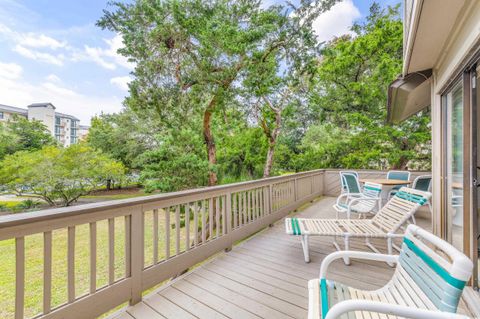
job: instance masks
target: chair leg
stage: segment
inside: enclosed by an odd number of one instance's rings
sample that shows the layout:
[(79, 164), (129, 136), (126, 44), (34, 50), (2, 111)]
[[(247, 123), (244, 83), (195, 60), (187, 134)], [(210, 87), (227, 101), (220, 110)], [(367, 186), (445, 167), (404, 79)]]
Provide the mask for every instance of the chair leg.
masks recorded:
[(310, 261), (309, 250), (308, 235), (302, 235), (301, 238), (302, 247), (304, 255), (304, 259), (306, 263), (309, 263)]
[[(388, 239), (387, 237), (387, 253), (390, 255), (394, 254), (393, 253), (393, 242), (392, 244), (393, 238), (389, 237)], [(394, 264), (392, 263), (387, 263), (390, 267), (394, 267)]]
[(427, 203), (429, 210), (431, 214), (433, 213), (432, 208), (430, 201), (429, 199), (427, 202)]
[(411, 220), (412, 218), (412, 223), (415, 224), (416, 224), (416, 221), (414, 216), (412, 213)]
[[(345, 244), (345, 251), (348, 251), (349, 249), (349, 236), (345, 236), (344, 242)], [(344, 257), (344, 262), (346, 265), (350, 265), (350, 258), (348, 257)]]

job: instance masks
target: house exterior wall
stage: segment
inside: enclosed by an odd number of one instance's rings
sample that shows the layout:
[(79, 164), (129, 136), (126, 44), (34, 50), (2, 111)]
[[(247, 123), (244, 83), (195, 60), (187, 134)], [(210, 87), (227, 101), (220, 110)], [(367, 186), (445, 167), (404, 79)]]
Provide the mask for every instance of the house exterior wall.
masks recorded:
[(64, 146), (68, 146), (72, 144), (78, 143), (80, 135), (79, 128), (79, 120), (71, 115), (59, 113), (55, 112), (55, 107), (50, 104), (46, 104), (45, 106), (29, 106), (28, 109), (25, 109), (3, 105), (0, 105), (0, 122), (4, 122), (13, 120), (15, 115), (18, 116), (22, 116), (30, 120), (36, 120), (42, 122), (47, 128), (50, 133), (54, 137)]
[(0, 109), (0, 122), (5, 122), (11, 120), (16, 116), (18, 116), (27, 117), (23, 114), (13, 112), (9, 112), (5, 110)]
[(431, 98), (432, 134), (432, 175), (433, 211), (435, 212), (433, 228), (436, 234), (441, 235), (442, 214), (446, 213), (441, 211), (442, 205), (442, 183), (446, 182), (442, 167), (443, 160), (442, 135), (443, 131), (442, 118), (442, 96), (445, 87), (456, 79), (473, 51), (479, 46), (480, 34), (480, 1), (472, 1), (460, 14), (456, 22), (455, 27), (451, 32), (442, 51), (444, 52), (436, 63), (433, 69), (432, 94)]
[(42, 122), (52, 134), (54, 134), (55, 120), (55, 109), (51, 106), (48, 106), (44, 107), (29, 107), (28, 110), (28, 119), (31, 120), (37, 120)]

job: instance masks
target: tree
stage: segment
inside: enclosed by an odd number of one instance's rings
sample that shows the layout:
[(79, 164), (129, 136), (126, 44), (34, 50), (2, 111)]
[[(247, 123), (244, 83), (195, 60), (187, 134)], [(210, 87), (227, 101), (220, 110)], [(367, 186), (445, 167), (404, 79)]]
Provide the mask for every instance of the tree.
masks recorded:
[[(319, 157), (318, 161), (323, 162), (326, 167), (388, 169), (386, 168), (404, 169), (408, 166), (428, 170), (430, 163), (430, 132), (428, 111), (421, 113), (398, 125), (389, 125), (385, 124), (388, 85), (401, 73), (402, 59), (403, 27), (398, 7), (383, 9), (377, 4), (373, 4), (370, 9), (370, 14), (362, 24), (355, 24), (351, 29), (355, 36), (346, 35), (333, 40), (325, 46), (313, 83), (310, 104), (317, 115), (317, 126), (324, 128), (323, 135), (329, 122), (338, 128), (325, 135), (318, 136), (316, 143), (325, 144), (333, 134), (332, 145), (342, 150), (341, 154), (334, 154), (332, 147), (322, 145), (322, 152), (306, 139), (301, 143), (310, 155), (314, 150)], [(303, 167), (309, 167), (310, 158), (303, 156)]]
[(12, 154), (18, 151), (25, 150), (37, 150), (48, 145), (54, 145), (57, 143), (48, 129), (42, 122), (34, 120), (30, 121), (22, 117), (16, 116), (13, 119), (4, 123), (0, 123), (0, 161), (6, 154)]
[(20, 151), (6, 157), (0, 164), (0, 182), (6, 189), (19, 194), (25, 193), (39, 196), (52, 206), (68, 206), (75, 202), (80, 197), (88, 194), (102, 185), (108, 180), (121, 180), (124, 175), (124, 168), (122, 164), (113, 160), (97, 151), (93, 150), (85, 144), (75, 144), (65, 148), (60, 148), (52, 146), (47, 146), (37, 151)]
[(198, 134), (193, 134), (192, 130), (186, 129), (182, 129), (176, 132), (171, 132), (171, 135), (162, 137), (162, 142), (159, 146), (140, 155), (136, 162), (138, 167), (143, 167), (139, 179), (144, 186), (146, 191), (160, 190), (164, 192), (178, 191), (187, 188), (193, 188), (207, 183), (210, 169), (209, 163), (203, 156), (203, 152), (202, 141)]
[(137, 158), (146, 151), (154, 149), (158, 144), (156, 137), (158, 133), (158, 126), (149, 117), (143, 118), (138, 116), (130, 110), (126, 109), (121, 112), (116, 114), (103, 114), (92, 118), (91, 125), (86, 141), (90, 146), (108, 155), (112, 158), (123, 163), (127, 169), (138, 169)]
[(235, 92), (246, 77), (252, 79), (258, 74), (270, 74), (276, 70), (273, 57), (279, 50), (292, 48), (312, 39), (312, 28), (299, 29), (298, 26), (310, 24), (317, 15), (330, 7), (335, 0), (313, 1), (301, 0), (298, 8), (291, 6), (287, 7), (278, 5), (263, 9), (259, 0), (215, 0), (209, 1), (187, 0), (175, 0), (157, 1), (149, 0), (127, 4), (119, 2), (113, 2), (114, 11), (105, 11), (97, 25), (121, 33), (126, 47), (118, 51), (135, 63), (134, 80), (129, 84), (130, 94), (125, 103), (134, 110), (155, 110), (161, 118), (172, 123), (181, 123), (190, 117), (199, 114), (202, 118), (202, 133), (206, 149), (207, 158), (210, 164), (209, 185), (215, 185), (217, 181), (216, 167), (217, 161), (215, 140), (212, 127), (212, 120), (216, 112), (225, 107), (225, 102), (235, 97)]

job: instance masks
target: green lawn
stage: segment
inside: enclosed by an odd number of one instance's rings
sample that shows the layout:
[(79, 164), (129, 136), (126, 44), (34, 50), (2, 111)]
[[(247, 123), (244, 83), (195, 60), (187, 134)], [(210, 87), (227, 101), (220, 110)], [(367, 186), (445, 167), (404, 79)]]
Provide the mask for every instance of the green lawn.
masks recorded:
[[(26, 274), (25, 293), (25, 317), (31, 317), (41, 312), (43, 297), (43, 237), (40, 233), (25, 237)], [(15, 283), (15, 240), (0, 241), (0, 296), (0, 318), (12, 318), (14, 313)], [(53, 231), (52, 308), (66, 302), (67, 298), (67, 229)], [(75, 255), (76, 296), (80, 296), (87, 293), (89, 289), (89, 224), (76, 226)], [(108, 281), (108, 221), (97, 222), (97, 288), (106, 285)], [(125, 264), (124, 257), (125, 227), (123, 218), (115, 218), (115, 278), (120, 280), (124, 275)], [(145, 222), (145, 266), (153, 263), (153, 222), (152, 213), (146, 213)], [(164, 213), (160, 210), (159, 233), (159, 260), (165, 256), (165, 232)], [(175, 253), (175, 236), (172, 228), (170, 241), (171, 256)], [(181, 250), (185, 250), (185, 228), (181, 228)], [(191, 223), (190, 237), (193, 237), (193, 223)], [(170, 218), (172, 224), (174, 219), (172, 214)]]

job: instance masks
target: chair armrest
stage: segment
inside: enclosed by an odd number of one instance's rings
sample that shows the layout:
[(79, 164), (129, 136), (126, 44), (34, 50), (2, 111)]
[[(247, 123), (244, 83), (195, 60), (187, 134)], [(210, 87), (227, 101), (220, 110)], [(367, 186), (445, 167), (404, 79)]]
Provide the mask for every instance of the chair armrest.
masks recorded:
[(337, 198), (336, 204), (338, 205), (342, 199), (346, 197), (353, 196), (353, 194), (349, 193), (344, 193), (339, 196)]
[(361, 259), (378, 261), (392, 263), (397, 263), (398, 259), (398, 255), (379, 254), (375, 253), (356, 251), (339, 251), (328, 254), (322, 262), (320, 268), (320, 279), (326, 278), (327, 270), (329, 266), (334, 260), (343, 258), (348, 257), (357, 259)]
[(367, 311), (391, 315), (408, 318), (423, 319), (468, 319), (467, 316), (445, 312), (413, 308), (405, 306), (373, 301), (363, 300), (346, 300), (338, 303), (331, 308), (324, 319), (332, 319), (340, 317), (343, 314), (353, 311)]

